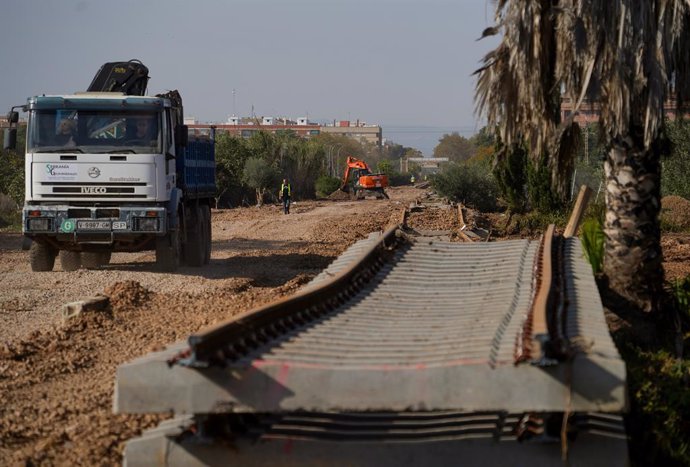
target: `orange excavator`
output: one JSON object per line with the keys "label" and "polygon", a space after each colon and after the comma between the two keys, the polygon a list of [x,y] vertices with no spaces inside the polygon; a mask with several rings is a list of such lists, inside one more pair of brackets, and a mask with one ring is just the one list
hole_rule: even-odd
{"label": "orange excavator", "polygon": [[378,173],[372,173],[368,165],[363,161],[348,155],[346,163],[346,168],[340,189],[345,192],[349,193],[352,199],[362,199],[369,195],[375,195],[377,199],[389,198],[384,189],[389,186],[387,175]]}

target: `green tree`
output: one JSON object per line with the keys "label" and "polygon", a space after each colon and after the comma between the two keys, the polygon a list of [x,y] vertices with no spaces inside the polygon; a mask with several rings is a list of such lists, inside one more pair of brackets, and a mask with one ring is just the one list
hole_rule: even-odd
{"label": "green tree", "polygon": [[266,160],[256,157],[251,157],[246,160],[243,172],[243,181],[250,187],[255,189],[256,195],[257,205],[261,207],[266,191],[276,184],[279,176],[275,168],[269,164]]}
{"label": "green tree", "polygon": [[243,181],[243,171],[247,160],[251,154],[243,138],[233,136],[227,133],[219,133],[216,138],[215,155],[216,153],[216,180],[219,198],[231,194],[238,200],[242,191]]}
{"label": "green tree", "polygon": [[260,158],[268,162],[269,165],[278,166],[282,154],[281,152],[282,146],[280,141],[272,134],[265,131],[257,131],[248,138],[245,143],[250,152],[252,157],[256,158]]}
{"label": "green tree", "polygon": [[[10,197],[19,205],[23,204],[25,187],[24,184],[24,155],[26,136],[26,125],[21,124],[17,128],[17,143],[16,150],[0,150],[0,193],[4,193]],[[0,131],[0,148],[1,148],[4,141],[4,131]]]}
{"label": "green tree", "polygon": [[579,137],[579,127],[571,118],[560,121],[561,88],[572,101],[576,113],[585,97],[599,103],[602,132],[608,149],[605,160],[607,213],[604,228],[606,236],[604,267],[611,289],[646,311],[659,310],[663,279],[659,221],[660,195],[660,156],[664,149],[658,143],[664,117],[664,102],[672,93],[682,105],[690,95],[690,56],[687,52],[690,41],[690,4],[683,0],[651,0],[633,3],[623,0],[596,2],[585,0],[554,1],[550,0],[503,0],[496,3],[496,21],[500,27],[486,29],[485,35],[504,32],[500,44],[484,58],[483,66],[478,72],[476,96],[479,110],[486,114],[488,126],[494,128],[506,146],[528,142],[530,156],[537,162],[547,154],[553,179],[561,190],[566,188],[577,147],[573,142]]}
{"label": "green tree", "polygon": [[284,178],[288,178],[291,182],[292,192],[293,197],[312,198],[315,196],[315,183],[318,178],[325,171],[325,152],[323,146],[316,142],[310,140],[306,140],[295,136],[288,141],[284,143],[284,152],[280,162],[280,170]]}
{"label": "green tree", "polygon": [[469,142],[477,148],[489,147],[493,147],[496,143],[496,139],[494,133],[488,127],[484,126],[476,134],[469,138]]}
{"label": "green tree", "polygon": [[469,140],[461,135],[457,132],[453,132],[450,134],[444,134],[433,151],[434,157],[447,157],[450,161],[461,162],[470,159],[474,154],[476,149],[473,143]]}
{"label": "green tree", "polygon": [[378,173],[384,173],[382,174],[390,175],[394,172],[392,163],[388,160],[382,160],[377,163],[377,164],[376,168]]}

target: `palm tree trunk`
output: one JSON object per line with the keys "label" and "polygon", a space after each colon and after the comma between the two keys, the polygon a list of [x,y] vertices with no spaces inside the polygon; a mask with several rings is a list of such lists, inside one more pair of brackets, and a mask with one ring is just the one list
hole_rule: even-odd
{"label": "palm tree trunk", "polygon": [[651,312],[659,310],[663,283],[662,256],[660,241],[659,213],[660,209],[660,158],[654,149],[644,150],[642,144],[636,144],[633,138],[615,139],[605,161],[606,193],[606,216],[604,227],[606,237],[604,263],[604,271],[609,281],[609,288],[644,311]]}

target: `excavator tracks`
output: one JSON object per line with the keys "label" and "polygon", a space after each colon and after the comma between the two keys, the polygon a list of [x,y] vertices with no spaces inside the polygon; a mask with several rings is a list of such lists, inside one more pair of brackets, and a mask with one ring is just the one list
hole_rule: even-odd
{"label": "excavator tracks", "polygon": [[402,225],[356,243],[296,295],[246,313],[174,345],[119,367],[115,393],[115,411],[127,413],[175,412],[177,417],[127,443],[125,465],[329,465],[458,465],[459,461],[492,465],[625,465],[627,448],[620,414],[626,410],[625,367],[609,336],[596,286],[577,239],[557,237],[550,228],[541,240],[515,240],[499,242],[453,242],[416,232]]}

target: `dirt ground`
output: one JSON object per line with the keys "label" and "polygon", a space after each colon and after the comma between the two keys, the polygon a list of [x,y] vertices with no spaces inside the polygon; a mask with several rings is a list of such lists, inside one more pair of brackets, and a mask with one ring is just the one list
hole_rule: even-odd
{"label": "dirt ground", "polygon": [[[162,417],[113,415],[111,410],[115,371],[119,365],[229,317],[296,291],[354,242],[397,221],[401,210],[422,192],[408,187],[389,190],[390,200],[295,202],[289,215],[283,215],[279,206],[213,211],[213,251],[210,265],[200,268],[182,267],[175,275],[155,271],[153,252],[114,254],[110,265],[100,270],[62,271],[57,260],[55,272],[31,273],[27,252],[21,250],[21,235],[0,233],[0,424],[0,465],[119,465],[125,441],[157,423]],[[63,323],[61,307],[66,303],[101,294],[110,295],[111,308],[104,312],[91,312]]]}
{"label": "dirt ground", "polygon": [[[390,200],[294,202],[290,215],[283,215],[279,206],[213,211],[213,250],[211,264],[201,268],[181,268],[175,275],[155,271],[153,253],[113,254],[111,265],[101,270],[61,271],[58,263],[52,273],[32,273],[28,263],[28,252],[21,250],[21,238],[19,234],[0,233],[0,434],[0,465],[119,465],[125,441],[157,423],[165,416],[112,415],[114,377],[117,366],[229,317],[296,291],[355,241],[398,221],[401,209],[425,192],[408,186],[389,190]],[[675,234],[664,237],[665,268],[674,278],[690,274],[690,234]],[[62,323],[61,305],[93,296],[100,292],[110,296],[111,307],[105,311],[87,313]],[[433,230],[450,225],[445,213],[427,226],[422,216],[412,218],[418,227]]]}

